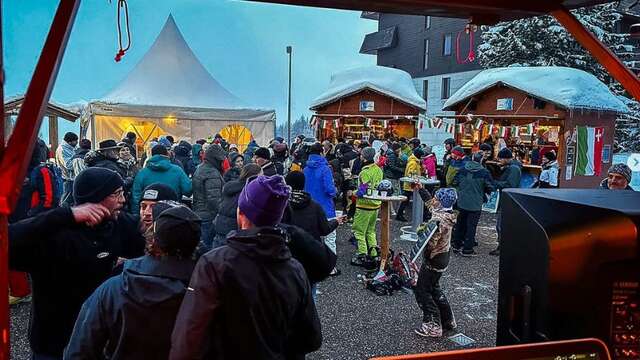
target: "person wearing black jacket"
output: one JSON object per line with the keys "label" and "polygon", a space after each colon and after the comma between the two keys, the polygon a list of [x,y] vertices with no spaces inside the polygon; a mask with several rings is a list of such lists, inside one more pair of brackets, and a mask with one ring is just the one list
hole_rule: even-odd
{"label": "person wearing black jacket", "polygon": [[146,255],[140,258],[125,261],[123,273],[104,282],[85,302],[79,314],[69,343],[65,350],[64,358],[68,360],[79,359],[167,359],[170,351],[170,339],[175,319],[190,279],[195,263],[192,259],[193,252],[200,239],[200,218],[186,207],[174,202],[161,201],[154,206],[154,214],[153,255]]}
{"label": "person wearing black jacket", "polygon": [[262,147],[256,150],[252,158],[253,162],[259,165],[262,169],[265,176],[272,176],[278,174],[278,169],[275,164],[271,160],[271,154],[268,148]]}
{"label": "person wearing black jacket", "polygon": [[[326,245],[322,238],[334,232],[340,224],[344,222],[344,217],[328,220],[324,211],[320,205],[312,199],[310,195],[304,191],[305,177],[303,172],[294,171],[289,173],[286,178],[286,184],[292,187],[292,192],[290,200],[283,217],[282,223],[294,225],[299,227],[311,235],[315,240],[324,245]],[[335,276],[340,274],[339,269],[333,269],[330,275]],[[315,298],[315,286],[311,287]],[[335,256],[335,249],[329,248]],[[311,285],[316,285],[313,281]],[[316,219],[311,222],[310,219]]]}
{"label": "person wearing black jacket", "polygon": [[194,270],[188,290],[178,313],[173,332],[170,359],[174,360],[202,358],[213,359],[303,359],[305,355],[320,348],[322,341],[320,321],[312,298],[309,280],[302,265],[292,257],[292,252],[287,244],[288,238],[285,231],[277,226],[281,220],[289,198],[289,190],[281,176],[259,176],[245,186],[239,197],[237,214],[239,230],[228,235],[228,245],[209,252],[200,258]]}
{"label": "person wearing black jacket", "polygon": [[[232,231],[237,230],[237,218],[238,198],[248,179],[255,176],[262,174],[262,169],[256,164],[247,164],[242,167],[239,179],[225,184],[222,189],[222,198],[217,215],[213,221],[213,225],[212,230],[215,232],[212,237],[213,239],[212,247],[215,248],[225,245],[227,234]],[[197,252],[199,256],[210,250],[212,246],[208,246],[201,244]]]}
{"label": "person wearing black jacket", "polygon": [[57,208],[9,225],[9,267],[13,270],[28,272],[31,276],[33,291],[33,303],[30,330],[30,344],[35,359],[42,357],[60,359],[72,331],[74,323],[82,304],[87,298],[111,273],[119,258],[133,258],[143,255],[145,242],[139,230],[137,219],[121,211],[124,204],[123,180],[116,172],[101,168],[90,168],[79,174],[75,179],[73,192],[76,205],[70,208],[65,207]]}

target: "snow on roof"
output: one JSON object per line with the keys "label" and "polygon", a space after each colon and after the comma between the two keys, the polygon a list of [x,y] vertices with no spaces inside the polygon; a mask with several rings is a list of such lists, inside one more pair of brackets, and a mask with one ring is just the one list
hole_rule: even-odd
{"label": "snow on roof", "polygon": [[568,109],[589,109],[625,113],[629,112],[628,107],[608,89],[606,85],[600,81],[594,76],[584,71],[572,68],[547,66],[549,67],[515,67],[488,69],[481,72],[463,86],[445,102],[444,109],[446,110],[463,101],[500,83],[527,93],[541,99],[561,106]]}
{"label": "snow on roof", "polygon": [[164,27],[149,50],[124,80],[100,101],[108,103],[119,103],[141,105],[210,108],[239,108],[244,107],[242,101],[227,90],[207,71],[187,44],[171,15],[169,15]]}
{"label": "snow on roof", "polygon": [[379,66],[367,66],[343,71],[332,75],[328,90],[316,98],[310,105],[312,110],[343,97],[347,96],[367,88],[374,90],[421,109],[426,110],[426,102],[417,92],[414,86],[411,76],[404,71],[392,68]]}

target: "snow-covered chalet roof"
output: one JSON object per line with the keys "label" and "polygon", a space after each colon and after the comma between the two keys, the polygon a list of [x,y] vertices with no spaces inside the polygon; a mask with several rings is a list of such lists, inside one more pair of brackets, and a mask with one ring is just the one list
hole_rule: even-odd
{"label": "snow-covered chalet roof", "polygon": [[488,69],[481,72],[463,86],[444,103],[444,110],[449,110],[455,105],[498,84],[502,84],[519,90],[538,98],[558,105],[567,109],[586,109],[626,113],[630,110],[618,97],[611,93],[607,86],[592,75],[584,71],[572,68],[547,66],[548,67],[513,67]]}
{"label": "snow-covered chalet roof", "polygon": [[207,71],[187,44],[171,15],[169,15],[164,27],[149,50],[123,81],[104,97],[101,101],[107,103],[115,103],[135,105],[170,106],[189,108],[223,108],[227,109],[244,107],[242,101],[227,90]]}
{"label": "snow-covered chalet roof", "polygon": [[323,105],[331,103],[341,98],[358,92],[367,88],[381,93],[400,101],[423,110],[426,110],[426,102],[417,92],[414,86],[411,76],[407,73],[401,70],[382,66],[367,66],[343,71],[332,75],[328,90],[312,101],[310,109],[314,110]]}

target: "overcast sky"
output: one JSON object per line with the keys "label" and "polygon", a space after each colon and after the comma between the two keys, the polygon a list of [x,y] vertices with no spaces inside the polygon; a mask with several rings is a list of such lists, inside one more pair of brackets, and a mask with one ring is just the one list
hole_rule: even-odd
{"label": "overcast sky", "polygon": [[[294,47],[292,119],[308,113],[308,104],[327,87],[331,73],[358,66],[375,64],[375,56],[358,54],[364,35],[377,29],[375,21],[360,18],[360,12],[342,11],[236,1],[214,0],[177,0],[129,1],[130,19],[133,42],[132,47],[120,63],[113,61],[117,48],[116,17],[116,0],[84,0],[79,10],[52,97],[55,101],[67,103],[101,98],[122,80],[148,50],[171,12],[189,45],[209,72],[226,88],[247,103],[259,107],[276,109],[279,122],[286,119],[287,83],[287,58],[285,47],[290,44]],[[2,2],[3,22],[3,40],[6,78],[5,91],[6,96],[25,92],[53,17],[57,1],[35,1],[10,0]],[[65,125],[60,132],[70,129]]]}

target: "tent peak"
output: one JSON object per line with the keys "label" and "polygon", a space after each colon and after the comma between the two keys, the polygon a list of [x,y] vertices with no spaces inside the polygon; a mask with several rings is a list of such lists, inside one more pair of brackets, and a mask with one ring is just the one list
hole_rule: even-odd
{"label": "tent peak", "polygon": [[101,100],[110,103],[119,103],[135,105],[145,105],[208,108],[243,108],[243,102],[221,85],[205,68],[189,46],[171,14],[169,14],[164,26],[149,50],[123,81]]}

